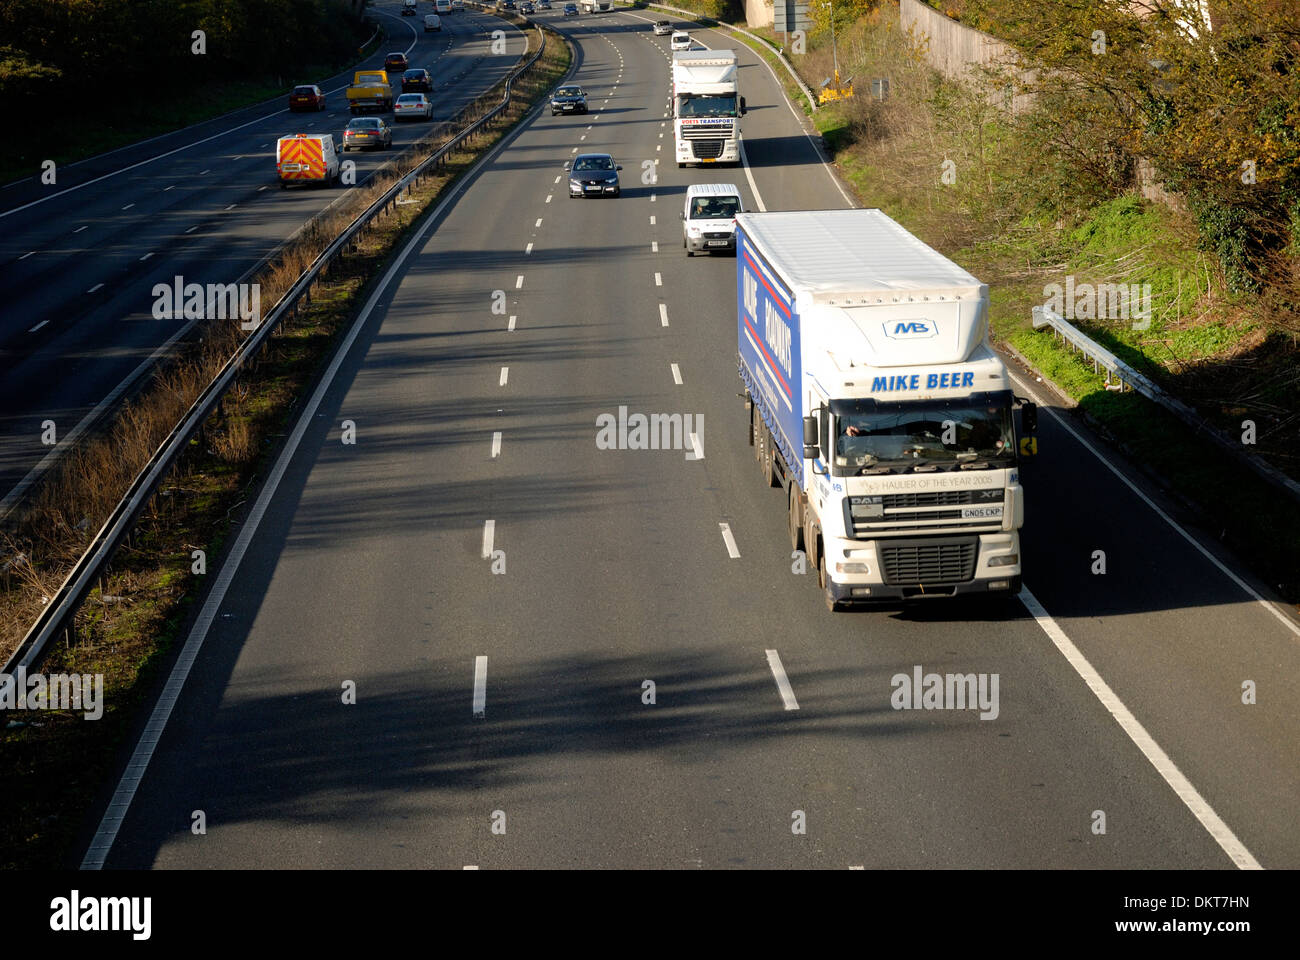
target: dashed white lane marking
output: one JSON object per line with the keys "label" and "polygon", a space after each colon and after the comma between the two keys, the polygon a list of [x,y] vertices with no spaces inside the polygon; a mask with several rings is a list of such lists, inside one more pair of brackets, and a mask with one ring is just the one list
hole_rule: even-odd
{"label": "dashed white lane marking", "polygon": [[657,241],[652,241],[652,252],[656,253],[659,252],[659,249]]}
{"label": "dashed white lane marking", "polygon": [[1239,869],[1262,869],[1259,863],[1193,786],[1092,666],[1040,603],[1026,587],[1022,587],[1019,598],[1041,628],[1125,732]]}
{"label": "dashed white lane marking", "polygon": [[719,523],[720,530],[729,554],[730,558],[735,559],[739,558],[740,554],[734,537],[728,524],[723,522]]}
{"label": "dashed white lane marking", "polygon": [[661,326],[668,328],[669,324],[666,304],[661,303],[658,305],[661,321]]}
{"label": "dashed white lane marking", "polygon": [[502,366],[499,379],[499,385],[503,386],[507,385],[508,379],[508,366]]}
{"label": "dashed white lane marking", "polygon": [[662,149],[662,144],[658,144],[657,146],[656,144],[656,151],[661,151]]}
{"label": "dashed white lane marking", "polygon": [[652,192],[650,195],[650,202],[656,202],[656,193]]}
{"label": "dashed white lane marking", "polygon": [[234,204],[231,204],[225,208],[225,211],[233,210],[238,205]]}
{"label": "dashed white lane marking", "polygon": [[153,256],[153,252],[149,252],[139,258],[138,262],[142,262],[145,261]]}
{"label": "dashed white lane marking", "polygon": [[773,648],[765,651],[768,663],[777,685],[784,705],[786,711],[798,710],[799,706],[777,651]]}
{"label": "dashed white lane marking", "polygon": [[514,332],[516,323],[516,315],[510,315],[508,323],[508,331]]}
{"label": "dashed white lane marking", "polygon": [[268,189],[268,185],[263,185],[258,188],[258,192],[260,192],[264,191]]}
{"label": "dashed white lane marking", "polygon": [[24,260],[33,255],[36,251],[31,251],[17,258],[19,261]]}
{"label": "dashed white lane marking", "polygon": [[501,448],[502,432],[496,430],[493,434],[491,446],[491,458],[495,458],[499,456]]}
{"label": "dashed white lane marking", "polygon": [[49,319],[43,320],[28,330],[29,333],[33,333],[36,332],[44,326],[49,323]]}
{"label": "dashed white lane marking", "polygon": [[196,230],[198,229],[198,225],[196,225],[189,228],[185,231],[186,234],[191,233]]}
{"label": "dashed white lane marking", "polygon": [[552,199],[552,195],[548,194],[545,200],[545,203],[550,203]]}
{"label": "dashed white lane marking", "polygon": [[519,289],[522,288],[524,278],[523,275],[517,275],[515,289]]}
{"label": "dashed white lane marking", "polygon": [[673,362],[670,366],[673,378],[676,385],[683,385],[683,381],[678,364]]}
{"label": "dashed white lane marking", "polygon": [[525,254],[530,256],[534,246],[533,242],[529,242],[526,246]]}
{"label": "dashed white lane marking", "polygon": [[540,228],[540,227],[542,223],[542,218],[538,218],[535,222],[535,228]]}
{"label": "dashed white lane marking", "polygon": [[88,225],[84,225],[75,229],[77,230],[71,231],[75,234],[83,231],[88,228]]}
{"label": "dashed white lane marking", "polygon": [[466,865],[461,869],[466,870],[479,870],[478,865]]}
{"label": "dashed white lane marking", "polygon": [[475,661],[473,696],[473,717],[481,719],[485,717],[487,666],[487,656],[476,656]]}
{"label": "dashed white lane marking", "polygon": [[129,209],[135,205],[134,202],[126,205],[121,208],[122,212]]}
{"label": "dashed white lane marking", "polygon": [[692,432],[689,436],[694,456],[686,459],[700,460],[704,459],[704,455],[698,433]]}
{"label": "dashed white lane marking", "polygon": [[208,169],[206,169],[202,171],[197,175],[203,176],[201,175],[206,175],[206,174],[211,171]]}
{"label": "dashed white lane marking", "polygon": [[557,175],[554,180],[553,183],[557,184],[561,181],[561,176]]}
{"label": "dashed white lane marking", "polygon": [[171,190],[174,189],[174,185],[170,185],[164,188],[163,188],[162,192],[166,192]]}
{"label": "dashed white lane marking", "polygon": [[87,289],[87,293],[93,293],[102,288],[104,285],[102,282],[97,284],[88,290]]}
{"label": "dashed white lane marking", "polygon": [[652,215],[649,218],[649,220],[651,225],[656,225],[656,217]]}
{"label": "dashed white lane marking", "polygon": [[485,520],[481,549],[482,559],[488,559],[492,556],[494,545],[495,520]]}
{"label": "dashed white lane marking", "polygon": [[576,154],[577,150],[576,146],[575,148],[572,148],[571,153],[572,153]]}
{"label": "dashed white lane marking", "polygon": [[586,135],[584,134],[580,136],[580,141],[585,141],[586,137]]}
{"label": "dashed white lane marking", "polygon": [[655,281],[655,285],[660,287],[663,285],[661,273],[656,271],[654,274]]}

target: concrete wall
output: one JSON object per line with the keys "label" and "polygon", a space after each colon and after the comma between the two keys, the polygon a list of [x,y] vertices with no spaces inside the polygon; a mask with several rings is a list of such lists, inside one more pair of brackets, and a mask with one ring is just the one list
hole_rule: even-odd
{"label": "concrete wall", "polygon": [[774,21],[773,4],[772,0],[744,0],[744,11],[748,27],[760,27],[772,25]]}
{"label": "concrete wall", "polygon": [[[900,24],[904,31],[911,31],[923,48],[928,62],[947,77],[956,80],[987,85],[989,81],[980,73],[981,69],[1008,65],[1014,62],[1014,50],[1010,45],[985,33],[956,22],[918,0],[900,0]],[[1018,113],[1032,105],[1032,97],[1024,95],[1011,96],[1009,90],[999,87],[989,87],[989,99]]]}

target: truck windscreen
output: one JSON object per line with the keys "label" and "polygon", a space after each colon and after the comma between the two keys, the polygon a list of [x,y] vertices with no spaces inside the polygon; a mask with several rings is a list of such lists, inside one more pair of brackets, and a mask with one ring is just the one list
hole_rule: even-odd
{"label": "truck windscreen", "polygon": [[1008,465],[1016,460],[1011,391],[980,393],[953,399],[884,403],[870,399],[835,401],[830,405],[834,416],[832,465],[835,475],[849,476],[935,470],[977,469]]}
{"label": "truck windscreen", "polygon": [[677,117],[737,117],[737,97],[733,95],[720,95],[718,96],[678,96],[677,101]]}

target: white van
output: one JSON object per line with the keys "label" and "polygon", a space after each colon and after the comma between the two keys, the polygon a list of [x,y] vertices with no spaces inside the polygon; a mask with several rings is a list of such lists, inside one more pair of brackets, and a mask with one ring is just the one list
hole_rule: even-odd
{"label": "white van", "polygon": [[424,28],[425,32],[440,32],[441,28],[441,20],[439,16],[434,14],[425,15],[424,24]]}
{"label": "white van", "polygon": [[338,182],[340,175],[340,163],[332,135],[300,134],[278,138],[276,154],[278,178],[282,189],[293,183],[311,183],[328,187]]}
{"label": "white van", "polygon": [[434,8],[436,13],[440,15],[449,15],[452,10],[450,0],[434,0]]}
{"label": "white van", "polygon": [[744,211],[740,190],[733,184],[709,184],[693,184],[688,187],[681,217],[683,224],[683,244],[689,258],[697,252],[735,252],[736,214]]}

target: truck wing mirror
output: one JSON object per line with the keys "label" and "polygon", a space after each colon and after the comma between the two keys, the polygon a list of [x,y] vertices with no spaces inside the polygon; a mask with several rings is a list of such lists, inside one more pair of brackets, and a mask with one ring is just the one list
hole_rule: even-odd
{"label": "truck wing mirror", "polygon": [[1021,411],[1022,425],[1024,432],[1028,435],[1032,435],[1036,433],[1038,424],[1038,419],[1037,404],[1030,402],[1025,402],[1022,407]]}
{"label": "truck wing mirror", "polygon": [[820,456],[819,443],[819,431],[818,418],[814,415],[803,418],[803,459],[817,460]]}
{"label": "truck wing mirror", "polygon": [[743,115],[747,112],[746,101],[745,97],[741,97],[739,103],[740,101],[740,114]]}

